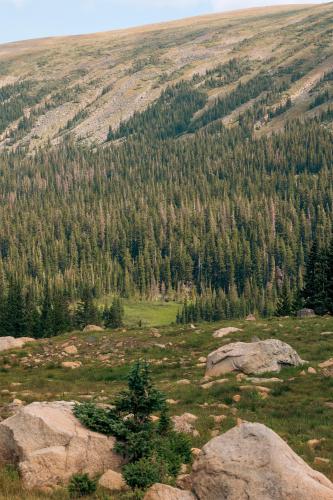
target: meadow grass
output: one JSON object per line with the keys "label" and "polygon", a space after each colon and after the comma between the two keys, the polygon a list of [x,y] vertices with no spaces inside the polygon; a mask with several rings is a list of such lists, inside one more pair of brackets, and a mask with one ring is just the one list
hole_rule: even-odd
{"label": "meadow grass", "polygon": [[[125,387],[130,366],[138,359],[146,359],[150,364],[154,383],[171,399],[178,402],[169,406],[171,414],[194,413],[198,418],[196,426],[200,435],[193,439],[193,446],[200,447],[210,439],[212,431],[225,432],[237,423],[237,418],[248,421],[264,423],[275,431],[312,467],[322,472],[333,481],[333,440],[332,427],[333,409],[325,404],[333,401],[333,377],[325,376],[318,367],[319,363],[333,357],[333,335],[321,335],[325,332],[333,331],[333,317],[298,320],[293,318],[265,320],[255,322],[235,321],[225,321],[214,324],[199,324],[196,329],[181,325],[162,326],[158,329],[160,337],[155,339],[150,328],[140,328],[136,327],[88,334],[77,332],[25,346],[23,350],[0,353],[0,404],[6,417],[5,406],[15,398],[28,402],[43,400],[68,400],[106,402],[111,401],[117,393]],[[272,389],[266,400],[255,390],[242,390],[240,386],[250,384],[246,381],[238,382],[235,374],[227,374],[227,383],[215,385],[209,389],[203,389],[201,385],[205,370],[204,366],[199,366],[199,359],[218,347],[234,341],[251,341],[255,336],[261,339],[276,338],[290,344],[308,364],[295,368],[284,368],[278,376],[283,382],[274,384],[260,383]],[[20,481],[11,469],[3,469],[0,476],[0,499],[68,498],[64,492],[55,492],[52,496],[45,494],[27,495],[22,497]],[[223,326],[235,326],[244,330],[221,339],[213,339],[212,332]],[[82,367],[74,371],[61,368],[62,359],[81,360]],[[78,356],[63,358],[63,345],[76,344],[78,351]],[[307,441],[315,438],[323,440],[315,452],[309,448]],[[329,464],[313,465],[316,455],[330,460]],[[216,426],[213,416],[225,414],[224,421]],[[93,498],[122,498],[109,496],[100,490]],[[241,395],[241,401],[235,404],[232,398],[236,393]],[[176,384],[180,379],[189,379],[190,385]],[[308,365],[318,370],[316,374],[308,374]],[[100,361],[99,356],[109,355],[109,361]],[[31,360],[30,366],[25,366],[27,358]]]}

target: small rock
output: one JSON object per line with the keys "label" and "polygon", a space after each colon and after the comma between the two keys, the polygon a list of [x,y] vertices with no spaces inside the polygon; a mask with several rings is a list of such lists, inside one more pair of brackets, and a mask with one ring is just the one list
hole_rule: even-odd
{"label": "small rock", "polygon": [[192,448],[191,451],[192,455],[196,457],[201,453],[201,449],[197,448]]}
{"label": "small rock", "polygon": [[206,363],[207,362],[207,358],[202,356],[202,358],[201,356],[198,360],[199,363]]}
{"label": "small rock", "polygon": [[241,395],[237,394],[233,396],[232,399],[235,403],[236,403],[240,402],[241,398]]}
{"label": "small rock", "polygon": [[62,362],[61,365],[64,368],[76,369],[81,367],[82,365],[83,364],[79,361],[75,362],[71,362],[67,361],[69,362]]}
{"label": "small rock", "polygon": [[232,327],[226,327],[215,331],[213,334],[213,337],[216,338],[222,338],[230,334],[230,333],[234,333],[242,331],[243,330],[238,328]]}
{"label": "small rock", "polygon": [[330,460],[327,458],[319,457],[315,457],[314,462],[315,465],[326,465],[330,463]]}
{"label": "small rock", "polygon": [[156,343],[155,345],[154,343],[154,347],[156,347],[164,350],[165,348],[166,350],[166,345],[164,344],[160,344]]}
{"label": "small rock", "polygon": [[209,389],[215,385],[222,384],[228,382],[228,379],[219,379],[217,380],[202,384],[201,387],[206,390]]}
{"label": "small rock", "polygon": [[333,367],[333,358],[330,358],[330,359],[326,361],[319,364],[319,367],[322,368],[329,368]]}
{"label": "small rock", "polygon": [[248,381],[255,384],[266,383],[281,383],[284,381],[281,379],[276,377],[268,378],[263,378],[249,377],[245,377],[247,381]]}
{"label": "small rock", "polygon": [[215,424],[219,424],[223,422],[227,417],[224,415],[219,415],[217,416],[213,416],[214,422]]}
{"label": "small rock", "polygon": [[191,384],[190,380],[186,379],[183,379],[178,381],[177,380],[176,385],[189,385]]}
{"label": "small rock", "polygon": [[159,329],[152,328],[150,333],[152,337],[156,338],[160,338],[161,336],[161,335],[158,330]]}
{"label": "small rock", "polygon": [[183,415],[179,416],[175,416],[171,419],[173,423],[174,429],[177,432],[185,433],[186,434],[190,434],[195,437],[199,435],[198,431],[195,429],[193,424],[195,423],[198,417],[192,414],[188,413],[184,413]]}
{"label": "small rock", "polygon": [[87,325],[83,330],[84,333],[95,332],[101,332],[105,330],[101,327],[96,325]]}
{"label": "small rock", "polygon": [[307,442],[307,443],[310,449],[314,449],[318,447],[321,444],[322,440],[320,439],[312,439]]}
{"label": "small rock", "polygon": [[77,346],[72,345],[71,346],[65,347],[64,351],[65,353],[73,355],[78,353],[78,351],[76,347]]}
{"label": "small rock", "polygon": [[195,498],[191,492],[179,489],[166,485],[157,483],[150,488],[146,493],[143,500],[194,500]]}
{"label": "small rock", "polygon": [[246,321],[256,321],[256,317],[252,314],[251,314],[246,317]]}
{"label": "small rock", "polygon": [[184,490],[190,491],[192,488],[192,482],[191,475],[189,474],[180,474],[177,478],[176,482],[176,486],[181,489]]}
{"label": "small rock", "polygon": [[316,374],[317,372],[313,367],[309,367],[307,371],[308,371],[309,374]]}

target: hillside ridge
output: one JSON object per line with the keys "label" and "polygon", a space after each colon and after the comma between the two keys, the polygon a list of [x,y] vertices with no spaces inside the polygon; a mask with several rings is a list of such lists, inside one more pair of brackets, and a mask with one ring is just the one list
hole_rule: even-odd
{"label": "hillside ridge", "polygon": [[[67,137],[87,143],[104,144],[110,127],[115,130],[136,112],[141,112],[158,99],[164,89],[182,80],[191,80],[195,74],[203,76],[231,60],[247,59],[252,65],[250,76],[241,74],[226,86],[220,82],[207,82],[208,77],[194,84],[206,92],[209,103],[230,92],[244,79],[263,73],[273,73],[275,82],[277,68],[295,66],[300,75],[288,88],[280,90],[268,103],[273,110],[291,97],[295,102],[285,115],[263,120],[256,127],[260,134],[280,129],[288,117],[300,117],[317,112],[308,109],[312,97],[311,92],[320,93],[318,85],[326,73],[332,70],[332,44],[333,4],[316,5],[289,5],[241,10],[100,33],[14,42],[0,46],[0,149],[27,146],[32,149],[48,143],[57,144]],[[253,107],[263,96],[259,94],[243,103],[240,109],[235,108],[222,118],[225,125],[233,125],[240,112]],[[326,100],[320,109],[327,107]]]}

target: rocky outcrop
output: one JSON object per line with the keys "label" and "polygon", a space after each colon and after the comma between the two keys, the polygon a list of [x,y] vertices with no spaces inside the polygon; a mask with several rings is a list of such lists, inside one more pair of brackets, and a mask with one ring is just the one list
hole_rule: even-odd
{"label": "rocky outcrop", "polygon": [[35,339],[33,338],[26,337],[16,338],[8,336],[9,337],[0,337],[0,352],[12,349],[18,349],[22,348],[25,344],[31,342],[35,342]]}
{"label": "rocky outcrop", "polygon": [[333,500],[333,484],[326,477],[310,468],[277,434],[262,424],[244,423],[220,436],[213,439],[204,446],[201,453],[193,465],[192,476],[193,491],[200,500]]}
{"label": "rocky outcrop", "polygon": [[206,366],[206,376],[219,376],[230,372],[239,371],[249,375],[252,374],[259,374],[267,372],[279,372],[282,366],[298,366],[303,363],[296,351],[287,344],[279,340],[273,339],[249,343],[239,342],[229,344],[220,348],[209,354]]}
{"label": "rocky outcrop", "polygon": [[235,327],[224,327],[226,328],[221,328],[214,332],[213,335],[214,338],[222,338],[232,333],[236,333],[241,331],[243,330]]}
{"label": "rocky outcrop", "polygon": [[155,484],[148,490],[143,500],[195,500],[195,496],[191,492],[182,490],[169,486],[162,484]]}
{"label": "rocky outcrop", "polygon": [[0,423],[0,463],[18,466],[25,488],[44,488],[66,483],[73,474],[84,472],[92,476],[103,473],[109,469],[117,471],[121,464],[121,459],[114,451],[115,439],[89,430],[82,426],[72,413],[73,403],[65,402],[54,402],[50,403],[33,403],[24,407],[15,415]]}

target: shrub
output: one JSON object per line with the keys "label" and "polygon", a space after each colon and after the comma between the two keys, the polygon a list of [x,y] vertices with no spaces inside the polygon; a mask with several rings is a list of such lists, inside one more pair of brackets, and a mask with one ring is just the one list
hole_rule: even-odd
{"label": "shrub", "polygon": [[165,467],[161,461],[157,461],[151,458],[141,458],[141,459],[133,463],[123,466],[123,474],[124,478],[127,483],[131,488],[135,488],[146,489],[156,483],[162,482],[165,476]]}
{"label": "shrub", "polygon": [[[84,425],[91,429],[117,438],[116,451],[124,457],[127,463],[123,469],[125,481],[133,488],[146,488],[156,482],[169,482],[172,477],[176,477],[179,472],[182,463],[190,463],[192,458],[190,439],[186,436],[172,431],[165,396],[152,385],[148,364],[137,362],[130,373],[128,380],[128,389],[121,392],[116,399],[113,410],[106,410],[98,408],[92,403],[79,404],[75,406],[74,413]],[[160,412],[159,424],[153,423],[151,417],[153,413]]]}
{"label": "shrub", "polygon": [[78,498],[90,495],[96,491],[97,485],[96,481],[89,478],[88,474],[77,474],[73,475],[68,486],[69,495],[73,498]]}

